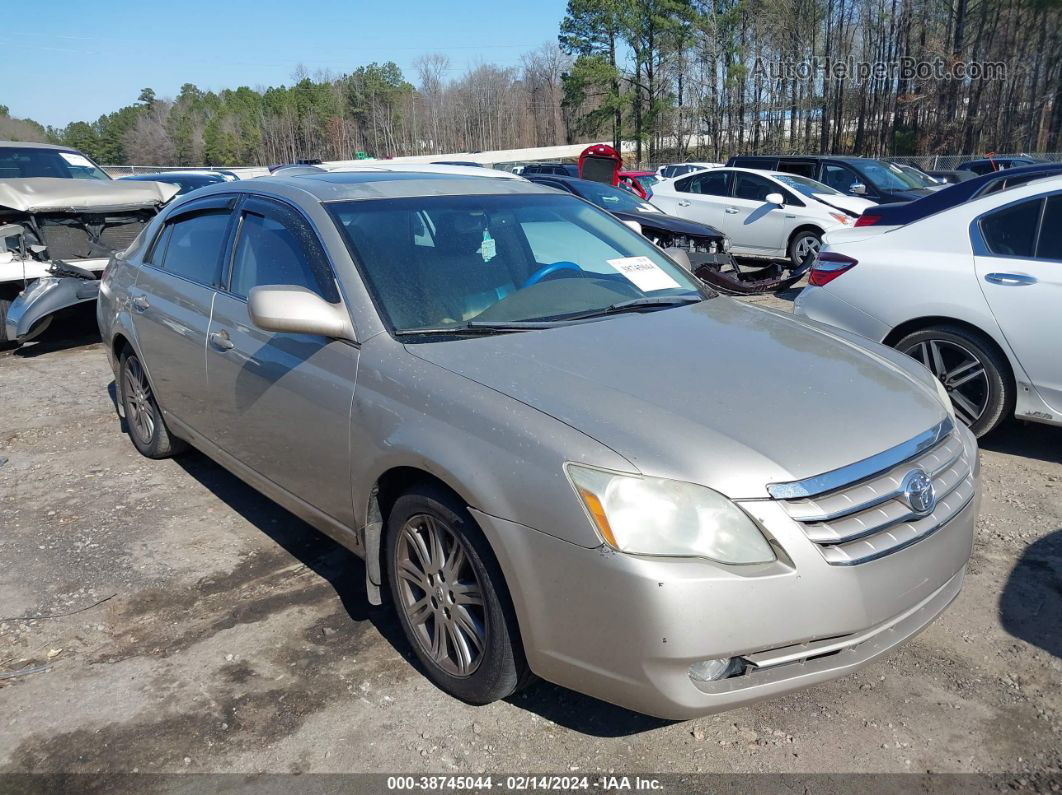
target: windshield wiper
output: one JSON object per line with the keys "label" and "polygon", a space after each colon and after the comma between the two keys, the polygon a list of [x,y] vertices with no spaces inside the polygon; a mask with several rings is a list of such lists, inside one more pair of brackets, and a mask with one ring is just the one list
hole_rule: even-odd
{"label": "windshield wiper", "polygon": [[579,320],[629,312],[637,312],[693,304],[706,300],[703,295],[692,295],[644,297],[615,303],[603,308],[576,314],[563,316],[563,320]]}
{"label": "windshield wiper", "polygon": [[473,321],[451,326],[429,327],[405,329],[396,331],[395,336],[444,335],[485,335],[542,329],[556,327],[558,323],[550,321],[521,321],[501,322]]}

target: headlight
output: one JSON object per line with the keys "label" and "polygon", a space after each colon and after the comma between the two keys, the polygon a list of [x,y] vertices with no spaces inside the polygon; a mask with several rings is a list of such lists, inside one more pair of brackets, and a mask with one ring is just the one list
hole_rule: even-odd
{"label": "headlight", "polygon": [[940,380],[934,377],[933,381],[939,396],[953,423],[956,421],[954,406],[949,394]]}
{"label": "headlight", "polygon": [[604,541],[617,550],[636,554],[709,558],[722,563],[743,564],[768,562],[775,559],[774,552],[752,520],[728,498],[705,487],[686,482],[614,473],[568,463],[566,467],[569,478],[582,501],[591,521]]}

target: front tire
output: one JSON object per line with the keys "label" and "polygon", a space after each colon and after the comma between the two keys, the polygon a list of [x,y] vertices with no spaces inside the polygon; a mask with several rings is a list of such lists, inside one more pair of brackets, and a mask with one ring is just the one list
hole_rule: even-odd
{"label": "front tire", "polygon": [[814,255],[818,253],[822,242],[821,233],[815,230],[806,229],[798,232],[790,241],[788,255],[793,267],[796,268],[802,265],[806,257],[810,254]]}
{"label": "front tire", "polygon": [[128,435],[136,448],[142,455],[154,459],[168,458],[185,450],[187,444],[172,435],[165,423],[153,394],[144,369],[136,354],[126,353],[121,356],[119,372],[119,390],[125,415]]}
{"label": "front tire", "polygon": [[1003,355],[980,334],[958,326],[942,325],[927,328],[905,335],[894,347],[924,364],[943,385],[951,397],[957,418],[967,425],[976,436],[983,436],[995,428],[1014,410],[1015,390],[1009,367]]}
{"label": "front tire", "polygon": [[429,678],[444,691],[470,704],[483,705],[509,696],[531,680],[508,592],[490,547],[465,507],[444,489],[426,485],[399,496],[388,515],[384,565],[391,595],[402,629]]}

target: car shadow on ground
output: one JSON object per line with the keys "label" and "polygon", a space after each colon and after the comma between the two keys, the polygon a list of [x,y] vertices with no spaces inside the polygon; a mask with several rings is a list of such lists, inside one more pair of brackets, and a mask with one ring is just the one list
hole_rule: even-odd
{"label": "car shadow on ground", "polygon": [[[188,474],[286,551],[330,584],[350,618],[356,622],[370,621],[388,643],[423,675],[423,670],[407,641],[389,603],[377,607],[369,604],[365,588],[365,566],[359,557],[290,513],[198,451],[190,451],[174,459]],[[638,714],[543,681],[538,681],[506,700],[511,704],[560,725],[593,736],[612,737],[630,735],[666,725],[671,722]],[[113,382],[109,390],[114,400]]]}
{"label": "car shadow on ground", "polygon": [[979,446],[983,449],[1001,453],[1033,458],[1052,463],[1062,463],[1062,429],[1039,423],[1011,420],[1006,422],[986,436],[978,440]]}
{"label": "car shadow on ground", "polygon": [[1024,552],[1007,579],[999,604],[1000,618],[1004,629],[1013,636],[1042,649],[1058,658],[1062,658],[1062,528],[1029,545]]}

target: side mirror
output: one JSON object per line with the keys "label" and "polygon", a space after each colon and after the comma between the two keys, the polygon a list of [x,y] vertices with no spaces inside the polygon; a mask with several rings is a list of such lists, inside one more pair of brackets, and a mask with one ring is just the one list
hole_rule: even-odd
{"label": "side mirror", "polygon": [[785,204],[783,195],[778,192],[773,192],[766,195],[765,200],[767,203],[777,205],[775,206],[781,207]]}
{"label": "side mirror", "polygon": [[248,313],[255,326],[265,331],[309,334],[344,340],[356,341],[354,330],[346,309],[342,304],[331,304],[316,294],[303,287],[291,285],[258,286],[251,290],[248,299]]}
{"label": "side mirror", "polygon": [[623,220],[622,223],[640,235],[643,233],[642,225],[638,222],[634,220]]}
{"label": "side mirror", "polygon": [[867,194],[867,188],[865,184],[859,182],[855,182],[850,185],[849,192],[855,195],[861,196]]}

